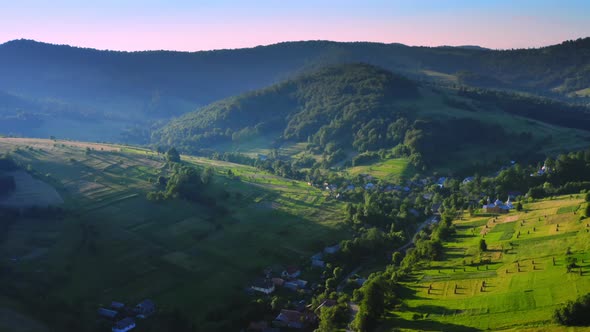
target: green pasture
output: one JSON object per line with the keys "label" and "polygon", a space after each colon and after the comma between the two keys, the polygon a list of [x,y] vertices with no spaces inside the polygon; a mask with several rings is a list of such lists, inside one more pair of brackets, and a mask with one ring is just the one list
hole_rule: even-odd
{"label": "green pasture", "polygon": [[410,178],[415,174],[415,171],[407,158],[395,158],[376,162],[371,164],[352,167],[347,170],[348,174],[355,176],[361,174],[367,174],[379,179],[387,181],[393,181]]}
{"label": "green pasture", "polygon": [[[524,204],[524,211],[495,217],[467,216],[454,222],[457,232],[451,242],[445,243],[445,260],[422,265],[402,287],[400,297],[405,299],[404,304],[390,311],[386,324],[379,330],[387,331],[395,327],[412,330],[467,331],[525,329],[539,331],[564,330],[554,325],[551,318],[556,306],[590,292],[590,228],[587,220],[581,220],[575,210],[583,203],[581,197],[563,197]],[[579,267],[568,273],[565,258],[569,256],[577,258]],[[486,240],[488,251],[480,253],[478,247],[481,238]],[[588,329],[576,328],[567,331],[583,331]]]}

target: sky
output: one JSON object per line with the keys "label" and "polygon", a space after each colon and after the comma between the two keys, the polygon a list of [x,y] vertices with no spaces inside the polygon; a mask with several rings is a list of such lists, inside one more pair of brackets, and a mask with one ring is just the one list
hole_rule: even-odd
{"label": "sky", "polygon": [[539,47],[559,43],[566,40],[590,36],[590,0],[337,0],[79,0],[0,0],[0,43],[16,39],[32,39],[45,42],[103,49],[132,51],[139,50],[170,50],[191,51],[250,47],[286,41],[312,40],[365,41],[429,46],[452,45],[478,45],[489,48],[500,49]]}

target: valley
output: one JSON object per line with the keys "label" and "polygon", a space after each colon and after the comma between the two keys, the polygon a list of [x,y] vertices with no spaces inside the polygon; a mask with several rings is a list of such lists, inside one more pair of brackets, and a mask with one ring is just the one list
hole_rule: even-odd
{"label": "valley", "polygon": [[[342,222],[343,205],[328,198],[318,189],[257,170],[251,167],[193,157],[181,156],[187,164],[199,167],[214,167],[215,173],[211,191],[228,198],[217,198],[215,207],[175,200],[162,202],[150,202],[144,197],[154,185],[148,181],[164,171],[163,156],[148,150],[123,146],[53,140],[0,138],[0,151],[11,153],[15,160],[29,167],[35,176],[52,185],[64,199],[64,214],[56,218],[25,218],[7,228],[0,246],[1,263],[11,272],[3,274],[3,284],[13,284],[8,278],[19,275],[21,279],[15,297],[24,301],[13,310],[35,308],[24,294],[33,294],[42,284],[47,302],[38,305],[50,305],[55,302],[72,304],[84,322],[92,321],[98,305],[114,300],[130,302],[150,297],[165,311],[178,310],[200,326],[207,316],[247,300],[244,290],[260,269],[273,264],[295,264],[307,258],[317,249],[346,237],[348,232]],[[233,176],[227,177],[227,170],[232,170]],[[227,212],[218,214],[223,207]]]}

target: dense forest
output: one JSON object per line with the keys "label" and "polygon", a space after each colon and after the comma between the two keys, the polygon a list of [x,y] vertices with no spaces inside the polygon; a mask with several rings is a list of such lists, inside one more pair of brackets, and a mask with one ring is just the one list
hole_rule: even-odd
{"label": "dense forest", "polygon": [[[526,154],[541,143],[530,131],[507,131],[501,121],[478,120],[485,114],[507,114],[571,128],[586,130],[590,127],[590,112],[586,107],[567,104],[548,99],[517,94],[469,88],[449,89],[422,84],[373,66],[364,64],[349,64],[329,67],[259,90],[216,102],[174,120],[152,135],[153,143],[167,146],[174,145],[186,152],[196,153],[219,144],[247,141],[261,137],[279,144],[286,141],[308,142],[311,152],[323,154],[329,165],[345,160],[351,151],[358,153],[384,150],[393,157],[409,157],[415,166],[424,169],[443,161],[452,153],[462,148],[475,147],[482,150],[499,146],[523,146]],[[447,116],[446,106],[472,114],[463,117]]]}

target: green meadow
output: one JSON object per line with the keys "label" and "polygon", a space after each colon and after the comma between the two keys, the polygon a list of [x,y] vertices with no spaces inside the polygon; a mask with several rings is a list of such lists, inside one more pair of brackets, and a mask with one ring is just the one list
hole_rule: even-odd
{"label": "green meadow", "polygon": [[[577,328],[566,329],[555,325],[552,320],[553,311],[561,304],[590,292],[590,219],[580,220],[581,207],[585,204],[580,196],[567,196],[525,203],[523,211],[497,216],[476,215],[472,217],[465,215],[454,223],[457,231],[451,242],[445,243],[445,260],[422,265],[401,288],[399,296],[404,299],[404,304],[392,309],[385,324],[379,331],[388,331],[396,327],[405,330],[476,331],[486,330],[584,331],[589,329]],[[578,266],[568,273],[566,266],[567,257],[576,257]],[[480,239],[485,239],[488,250],[480,253],[479,246]]]}
{"label": "green meadow", "polygon": [[[155,186],[148,181],[166,172],[163,156],[148,150],[118,146],[45,140],[17,141],[3,137],[0,141],[0,152],[10,151],[15,159],[31,168],[37,177],[54,186],[64,199],[65,217],[60,220],[21,220],[12,226],[0,247],[0,257],[4,260],[19,258],[12,267],[24,276],[23,284],[47,283],[48,294],[80,307],[87,320],[94,320],[96,308],[113,300],[134,303],[144,298],[153,298],[161,309],[179,309],[198,323],[210,312],[228,310],[227,298],[238,299],[246,296],[244,290],[264,267],[274,264],[298,264],[306,262],[316,250],[345,238],[349,234],[343,223],[343,204],[330,199],[325,193],[304,183],[275,176],[248,166],[183,156],[185,162],[200,167],[212,166],[216,173],[208,190],[218,198],[215,208],[180,200],[150,202],[145,197]],[[227,213],[217,213],[220,207],[226,208]]]}
{"label": "green meadow", "polygon": [[415,173],[414,169],[407,158],[396,158],[377,162],[371,164],[355,166],[347,169],[347,173],[351,175],[367,174],[384,181],[395,181],[412,177]]}

